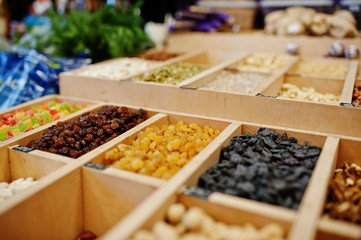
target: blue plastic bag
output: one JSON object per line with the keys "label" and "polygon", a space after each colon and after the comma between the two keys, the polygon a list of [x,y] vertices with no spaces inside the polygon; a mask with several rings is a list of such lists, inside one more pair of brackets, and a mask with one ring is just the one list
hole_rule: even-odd
{"label": "blue plastic bag", "polygon": [[59,85],[58,76],[60,72],[71,70],[90,63],[89,59],[88,59],[83,56],[65,59],[53,59],[34,50],[20,49],[15,49],[8,53],[0,52],[0,110],[4,110],[15,105],[46,95],[59,93]]}

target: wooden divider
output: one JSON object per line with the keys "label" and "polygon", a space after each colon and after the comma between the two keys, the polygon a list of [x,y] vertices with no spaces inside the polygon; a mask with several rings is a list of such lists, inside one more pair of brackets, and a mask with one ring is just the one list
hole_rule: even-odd
{"label": "wooden divider", "polygon": [[290,231],[289,239],[293,240],[314,239],[316,234],[318,221],[320,216],[323,211],[323,206],[325,201],[328,188],[327,187],[332,173],[336,163],[339,139],[330,137],[327,137],[320,156],[314,169],[307,188],[305,192],[298,211],[297,217]]}
{"label": "wooden divider", "polygon": [[217,74],[219,73],[225,68],[249,55],[248,53],[241,53],[243,54],[238,54],[233,56],[229,59],[217,65],[202,72],[191,78],[187,79],[183,81],[176,85],[186,86],[199,87],[201,87],[201,84],[203,84],[208,81]]}
{"label": "wooden divider", "polygon": [[320,240],[331,240],[329,239],[336,240],[360,240],[361,238],[361,228],[359,224],[351,224],[343,221],[335,220],[323,217],[319,222],[318,227],[317,238],[315,239]]}
{"label": "wooden divider", "polygon": [[352,101],[353,91],[356,79],[357,70],[358,66],[358,61],[354,60],[350,62],[350,67],[344,84],[343,89],[340,100],[341,103],[351,103]]}
{"label": "wooden divider", "polygon": [[12,146],[19,145],[25,146],[29,141],[41,135],[46,129],[55,124],[59,121],[66,121],[73,118],[78,116],[99,106],[97,104],[95,101],[79,99],[77,98],[55,95],[50,95],[43,98],[40,98],[27,103],[21,104],[1,113],[9,112],[13,111],[17,109],[25,109],[35,104],[38,104],[45,101],[57,100],[64,101],[76,101],[73,103],[93,103],[93,105],[87,108],[78,111],[74,113],[64,117],[58,120],[39,127],[28,132],[22,134],[0,143],[0,179],[3,179],[5,181],[10,181],[10,176],[9,155],[8,148]]}
{"label": "wooden divider", "polygon": [[[293,224],[293,223],[297,216],[297,212],[293,210],[252,200],[247,199],[222,193],[215,192],[209,196],[208,201],[212,203],[216,203],[222,206],[231,207],[238,210],[243,213],[240,217],[254,223],[256,227],[261,227],[266,224],[272,222],[276,222],[282,226],[288,233]],[[223,218],[227,218],[226,214]]]}

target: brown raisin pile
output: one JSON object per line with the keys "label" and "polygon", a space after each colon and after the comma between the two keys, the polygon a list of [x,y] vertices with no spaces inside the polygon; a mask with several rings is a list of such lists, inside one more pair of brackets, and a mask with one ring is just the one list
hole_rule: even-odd
{"label": "brown raisin pile", "polygon": [[95,111],[86,113],[75,120],[66,122],[59,122],[46,130],[39,138],[31,141],[26,145],[28,147],[75,158],[79,157],[84,154],[113,139],[133,127],[142,122],[146,119],[146,113],[143,109],[136,110],[132,110],[125,107],[112,106],[106,105]]}

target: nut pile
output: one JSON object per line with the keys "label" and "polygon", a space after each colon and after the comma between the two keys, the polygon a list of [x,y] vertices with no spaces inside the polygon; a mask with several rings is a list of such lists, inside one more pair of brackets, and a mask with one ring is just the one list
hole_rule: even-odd
{"label": "nut pile", "polygon": [[223,91],[238,92],[245,93],[249,93],[262,83],[267,80],[267,76],[256,73],[244,73],[224,70],[216,77],[214,81],[208,83],[207,85],[203,86],[203,88],[214,90]]}
{"label": "nut pile", "polygon": [[352,104],[357,105],[361,105],[361,84],[356,83],[354,87],[353,95],[352,100]]}
{"label": "nut pile", "polygon": [[346,163],[341,168],[337,168],[334,172],[334,174],[329,184],[329,190],[325,207],[325,213],[331,217],[337,219],[348,221],[355,223],[361,224],[361,167],[354,163],[350,164]]}
{"label": "nut pile", "polygon": [[30,178],[23,179],[25,178],[20,178],[10,183],[10,184],[6,182],[1,182],[0,185],[0,203],[5,201],[8,198],[12,196],[38,182],[39,181],[34,181],[34,179],[29,177]]}
{"label": "nut pile", "polygon": [[325,35],[330,35],[338,38],[351,37],[355,37],[359,35],[356,27],[356,21],[352,13],[346,10],[338,10],[334,12],[334,15],[316,12],[316,10],[311,8],[297,7],[290,7],[285,10],[274,11],[268,14],[265,18],[265,32],[267,33],[281,35],[314,35],[318,36]]}
{"label": "nut pile", "polygon": [[79,157],[116,137],[140,123],[146,119],[146,113],[143,109],[137,110],[132,110],[125,107],[121,107],[106,105],[93,112],[89,112],[74,120],[66,122],[60,122],[45,130],[42,136],[35,140],[31,140],[26,146],[28,147],[75,158]]}
{"label": "nut pile", "polygon": [[301,200],[322,149],[312,145],[307,146],[306,142],[302,145],[297,144],[297,139],[293,137],[288,138],[285,131],[280,138],[278,132],[268,129],[260,128],[257,134],[253,134],[247,133],[240,136],[233,137],[228,146],[222,149],[219,161],[199,177],[198,188],[188,189],[186,194],[190,194],[205,198],[212,192],[220,192],[272,204],[294,209],[298,209]]}
{"label": "nut pile", "polygon": [[160,62],[150,61],[139,58],[123,58],[115,60],[110,62],[93,65],[87,66],[73,73],[82,76],[95,77],[108,79],[117,80],[128,77],[146,70],[158,65]]}
{"label": "nut pile", "polygon": [[332,103],[336,103],[340,100],[340,96],[339,95],[337,96],[333,94],[328,93],[324,94],[314,91],[316,90],[312,87],[309,88],[305,87],[299,88],[295,85],[287,83],[284,83],[281,88],[279,93],[278,94],[279,97],[288,98],[294,99],[311,101],[318,102]]}
{"label": "nut pile", "polygon": [[151,126],[138,133],[136,138],[130,145],[120,144],[115,148],[110,150],[105,154],[104,165],[110,165],[116,168],[130,171],[164,179],[168,179],[172,176],[206,146],[221,132],[208,126],[202,127],[195,123],[185,124],[182,120],[176,124],[161,125],[161,127],[155,126]]}
{"label": "nut pile", "polygon": [[232,67],[234,67],[242,71],[247,71],[268,72],[276,72],[286,65],[291,59],[289,56],[285,55],[277,55],[269,53],[256,53],[243,59],[237,63]]}
{"label": "nut pile", "polygon": [[150,82],[170,84],[176,85],[176,84],[192,77],[205,70],[205,68],[204,67],[192,64],[191,63],[179,62],[156,69],[139,77],[134,77],[133,80]]}
{"label": "nut pile", "polygon": [[151,53],[147,53],[139,56],[139,57],[147,60],[160,61],[165,61],[178,56],[181,54],[174,53],[170,53],[166,51],[162,50],[164,51],[158,51]]}
{"label": "nut pile", "polygon": [[287,72],[292,73],[293,73],[305,75],[309,75],[323,77],[333,77],[344,78],[346,77],[348,72],[348,68],[342,64],[338,64],[321,61],[313,60],[300,60]]}
{"label": "nut pile", "polygon": [[168,208],[166,214],[166,221],[157,221],[152,228],[152,230],[138,230],[130,240],[204,240],[208,239],[217,240],[239,240],[243,239],[262,240],[280,240],[285,239],[285,231],[278,224],[272,223],[266,225],[259,229],[255,228],[252,224],[246,222],[243,226],[237,225],[230,225],[217,221],[207,214],[200,207],[192,207],[188,209],[182,204],[178,203],[174,203]]}

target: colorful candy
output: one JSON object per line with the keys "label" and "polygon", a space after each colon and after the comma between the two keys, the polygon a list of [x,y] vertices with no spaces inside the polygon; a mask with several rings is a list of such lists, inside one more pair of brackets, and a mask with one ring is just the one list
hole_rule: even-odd
{"label": "colorful candy", "polygon": [[29,110],[19,109],[12,112],[3,114],[0,121],[0,141],[4,141],[21,134],[29,131],[38,127],[59,119],[77,111],[81,109],[90,106],[86,104],[80,104],[78,105],[66,103],[60,103],[54,101],[50,102],[45,102],[39,105],[35,105],[31,106]]}

